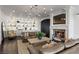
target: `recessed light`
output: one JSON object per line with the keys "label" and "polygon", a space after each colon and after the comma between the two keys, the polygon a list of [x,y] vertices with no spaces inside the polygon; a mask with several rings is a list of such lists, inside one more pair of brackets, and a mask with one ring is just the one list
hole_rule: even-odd
{"label": "recessed light", "polygon": [[15,12],[15,10],[12,10],[12,12]]}
{"label": "recessed light", "polygon": [[53,11],[52,7],[50,10]]}
{"label": "recessed light", "polygon": [[27,10],[24,11],[27,12]]}
{"label": "recessed light", "polygon": [[42,8],[45,10],[47,8]]}
{"label": "recessed light", "polygon": [[31,10],[33,7],[34,6],[30,6]]}

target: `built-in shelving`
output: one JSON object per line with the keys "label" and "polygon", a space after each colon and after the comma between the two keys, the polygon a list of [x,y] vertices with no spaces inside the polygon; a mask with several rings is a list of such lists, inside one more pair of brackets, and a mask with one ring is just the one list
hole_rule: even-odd
{"label": "built-in shelving", "polygon": [[8,32],[15,32],[17,36],[18,35],[21,34],[23,32],[36,32],[40,31],[39,26],[39,20],[36,18],[31,18],[33,19],[29,18],[30,19],[26,18],[18,18],[14,17],[14,18],[11,19],[13,20],[8,20],[5,22],[4,23],[3,28],[5,35],[6,36]]}
{"label": "built-in shelving", "polygon": [[61,32],[63,34],[63,38],[66,38],[67,36],[67,31],[66,18],[66,13],[62,14],[64,13],[53,16],[53,20],[52,29],[53,34],[57,32]]}
{"label": "built-in shelving", "polygon": [[66,14],[59,14],[61,15],[57,15],[53,17],[53,24],[66,24]]}

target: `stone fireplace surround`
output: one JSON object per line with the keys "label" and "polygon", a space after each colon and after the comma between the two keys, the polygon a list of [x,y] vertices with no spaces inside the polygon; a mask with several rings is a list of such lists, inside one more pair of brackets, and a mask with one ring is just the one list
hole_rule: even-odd
{"label": "stone fireplace surround", "polygon": [[53,29],[53,32],[56,37],[58,31],[59,32],[63,35],[60,37],[66,39],[65,36],[65,29]]}
{"label": "stone fireplace surround", "polygon": [[68,38],[68,30],[66,29],[68,29],[66,25],[67,24],[60,24],[56,25],[52,25],[51,31],[52,29],[52,34],[53,34],[58,31],[63,33],[64,39],[67,40]]}

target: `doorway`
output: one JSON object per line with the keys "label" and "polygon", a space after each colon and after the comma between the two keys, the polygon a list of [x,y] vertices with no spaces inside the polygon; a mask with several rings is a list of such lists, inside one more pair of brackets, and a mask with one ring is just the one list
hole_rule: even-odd
{"label": "doorway", "polygon": [[45,20],[41,21],[41,32],[45,33],[46,38],[47,37],[50,37],[50,19],[43,19]]}

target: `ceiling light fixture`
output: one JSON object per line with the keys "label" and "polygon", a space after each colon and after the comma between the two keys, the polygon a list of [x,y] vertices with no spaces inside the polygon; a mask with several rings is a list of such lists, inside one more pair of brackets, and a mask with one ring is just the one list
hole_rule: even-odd
{"label": "ceiling light fixture", "polygon": [[30,9],[37,7],[39,5],[33,5],[29,7],[32,8]]}
{"label": "ceiling light fixture", "polygon": [[24,11],[27,12],[27,10]]}
{"label": "ceiling light fixture", "polygon": [[30,8],[33,8],[33,6],[30,6]]}
{"label": "ceiling light fixture", "polygon": [[49,9],[52,11],[53,11],[53,8]]}
{"label": "ceiling light fixture", "polygon": [[15,11],[16,10],[12,10],[13,14]]}
{"label": "ceiling light fixture", "polygon": [[46,8],[42,8],[45,10],[46,10]]}

